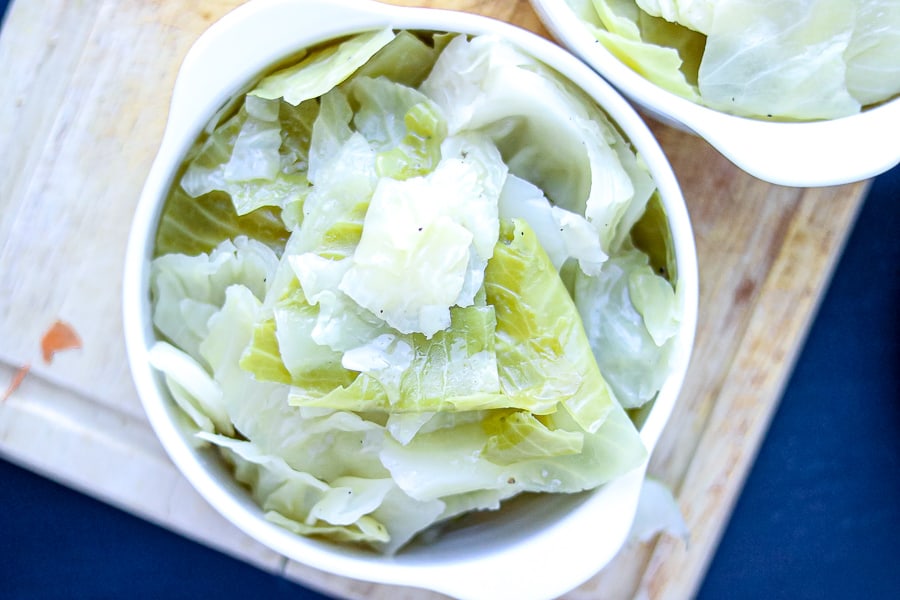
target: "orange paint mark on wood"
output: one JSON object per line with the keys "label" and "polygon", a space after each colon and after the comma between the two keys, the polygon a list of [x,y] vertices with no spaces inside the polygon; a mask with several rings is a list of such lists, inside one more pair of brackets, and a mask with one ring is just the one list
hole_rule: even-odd
{"label": "orange paint mark on wood", "polygon": [[57,320],[47,331],[44,335],[41,341],[42,356],[45,363],[50,364],[55,353],[66,350],[73,349],[77,349],[82,347],[81,339],[70,325],[62,321]]}
{"label": "orange paint mark on wood", "polygon": [[30,370],[30,364],[26,364],[17,371],[3,395],[0,402],[5,402],[18,388]]}

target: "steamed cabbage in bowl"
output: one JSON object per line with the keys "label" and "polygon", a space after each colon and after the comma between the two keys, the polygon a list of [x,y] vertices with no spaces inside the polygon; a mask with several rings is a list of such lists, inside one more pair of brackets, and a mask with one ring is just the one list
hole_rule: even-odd
{"label": "steamed cabbage in bowl", "polygon": [[900,4],[894,0],[785,0],[771,1],[737,0],[565,0],[602,45],[624,63],[651,82],[682,97],[723,112],[753,118],[803,121],[840,118],[896,97],[900,92]]}
{"label": "steamed cabbage in bowl", "polygon": [[386,30],[362,33],[309,51],[252,84],[217,114],[185,158],[160,218],[151,273],[152,317],[159,338],[149,353],[196,444],[217,447],[272,521],[294,532],[394,552],[418,534],[464,513],[499,508],[502,501],[525,492],[571,493],[595,488],[641,465],[647,456],[635,427],[669,373],[681,300],[667,226],[652,178],[634,150],[596,105],[552,70],[500,38]]}

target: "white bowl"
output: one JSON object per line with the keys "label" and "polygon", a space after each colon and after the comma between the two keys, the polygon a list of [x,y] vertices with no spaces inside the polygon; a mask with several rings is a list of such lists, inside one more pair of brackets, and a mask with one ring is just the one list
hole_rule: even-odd
{"label": "white bowl", "polygon": [[702,137],[736,165],[757,178],[776,184],[803,187],[834,185],[862,180],[884,172],[900,162],[900,146],[891,132],[900,131],[900,97],[848,117],[814,122],[771,122],[730,115],[692,102],[655,85],[628,67],[598,42],[564,0],[531,0],[534,9],[555,38],[587,63],[626,96],[660,121],[692,132]]}
{"label": "white bowl", "polygon": [[585,65],[553,43],[509,24],[466,13],[390,6],[365,0],[261,0],[248,2],[216,23],[197,41],[185,59],[175,85],[167,127],[138,204],[127,252],[124,285],[124,326],[131,370],[148,418],[171,459],[200,494],[227,519],[255,539],[287,557],[325,571],[355,579],[425,588],[462,598],[552,598],[572,589],[601,569],[618,550],[630,527],[643,475],[643,467],[589,494],[547,495],[513,502],[472,526],[456,530],[429,544],[415,544],[390,557],[299,536],[268,522],[247,491],[237,483],[215,451],[194,449],[176,423],[176,409],[160,376],[149,366],[148,351],[156,339],[150,317],[149,273],[156,227],[167,192],[187,151],[211,116],[227,101],[277,61],[302,49],[341,36],[385,27],[500,35],[557,70],[597,101],[641,153],[657,183],[671,230],[684,309],[676,363],[640,433],[644,444],[652,449],[675,403],[687,366],[695,332],[697,304],[697,271],[695,247],[685,204],[668,162],[646,126],[627,102]]}

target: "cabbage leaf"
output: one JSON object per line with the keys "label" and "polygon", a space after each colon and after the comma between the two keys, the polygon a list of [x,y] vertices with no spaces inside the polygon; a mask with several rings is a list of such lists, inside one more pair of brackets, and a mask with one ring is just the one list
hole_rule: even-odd
{"label": "cabbage leaf", "polygon": [[859,2],[854,30],[844,56],[847,63],[847,86],[851,95],[863,105],[875,104],[900,94],[900,45],[900,3],[889,0],[867,0]]}
{"label": "cabbage leaf", "polygon": [[670,283],[652,270],[646,254],[632,247],[609,259],[598,277],[588,277],[576,274],[575,301],[595,358],[620,404],[628,409],[641,406],[654,398],[669,371],[674,336],[679,326],[679,305],[677,296]]}
{"label": "cabbage leaf", "polygon": [[526,222],[515,219],[505,223],[501,238],[485,273],[485,287],[488,301],[496,310],[497,325],[496,340],[501,390],[513,400],[512,406],[524,407],[537,414],[555,412],[557,404],[562,404],[584,430],[595,433],[617,402],[596,363],[573,301],[534,232]]}
{"label": "cabbage leaf", "polygon": [[450,135],[466,130],[481,130],[496,144],[511,173],[540,187],[551,201],[563,208],[583,215],[600,230],[604,251],[608,250],[621,213],[634,197],[634,186],[609,142],[610,128],[605,118],[585,108],[586,103],[531,57],[488,36],[478,37],[471,40],[459,35],[451,41],[420,88],[440,106],[446,116]]}
{"label": "cabbage leaf", "polygon": [[352,75],[379,51],[391,42],[396,35],[389,29],[383,29],[356,35],[338,44],[324,47],[309,54],[296,64],[271,74],[262,79],[249,95],[267,99],[283,98],[288,103],[296,106],[304,101],[320,97],[339,85]]}
{"label": "cabbage leaf", "polygon": [[775,2],[760,2],[756,0],[724,0],[716,4],[715,13],[699,72],[699,88],[705,103],[714,108],[748,116],[777,116],[808,120],[840,117],[858,112],[861,104],[847,91],[845,54],[853,31],[857,4],[840,0],[786,0]]}
{"label": "cabbage leaf", "polygon": [[271,248],[255,240],[240,236],[232,240],[225,240],[209,253],[192,256],[180,254],[167,254],[154,260],[151,267],[151,294],[153,301],[153,325],[176,346],[195,358],[199,358],[199,346],[208,335],[208,321],[224,303],[227,288],[234,284],[243,284],[259,299],[267,294],[267,281],[277,267],[278,259]]}
{"label": "cabbage leaf", "polygon": [[[450,325],[450,307],[470,305],[480,284],[483,265],[489,257],[497,237],[498,219],[497,201],[506,171],[496,151],[491,165],[480,164],[477,160],[451,157],[443,159],[430,174],[402,180],[384,177],[379,180],[371,200],[364,224],[361,238],[339,287],[342,292],[402,333],[420,332],[429,337]],[[487,179],[480,177],[483,173],[496,174]]]}

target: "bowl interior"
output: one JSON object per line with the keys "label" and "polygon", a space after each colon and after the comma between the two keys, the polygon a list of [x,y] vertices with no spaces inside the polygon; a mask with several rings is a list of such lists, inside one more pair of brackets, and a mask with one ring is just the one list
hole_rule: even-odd
{"label": "bowl interior", "polygon": [[[163,378],[150,367],[147,354],[156,337],[150,319],[149,272],[155,232],[165,198],[188,148],[213,116],[229,99],[244,89],[272,65],[303,48],[354,33],[389,26],[402,29],[500,35],[524,49],[580,87],[600,105],[642,155],[658,185],[672,238],[683,310],[676,363],[641,431],[643,442],[652,449],[674,405],[688,364],[696,324],[697,282],[696,255],[688,216],[677,182],[659,146],[631,106],[584,65],[557,46],[510,25],[477,16],[436,10],[400,8],[350,0],[276,0],[248,3],[218,22],[199,40],[185,60],[174,90],[169,122],[158,155],[149,174],[136,213],[127,253],[124,289],[125,333],[132,373],[150,422],[174,462],[198,491],[231,522],[277,552],[320,569],[355,578],[428,587],[463,596],[470,595],[444,569],[451,564],[466,569],[471,578],[487,574],[496,590],[520,589],[522,594],[548,598],[570,589],[598,570],[608,558],[581,546],[580,539],[606,533],[605,526],[627,531],[637,498],[620,496],[623,489],[638,489],[641,471],[592,492],[572,495],[523,496],[505,504],[503,510],[468,516],[446,527],[436,539],[415,542],[395,556],[387,557],[293,534],[267,521],[247,490],[237,483],[217,451],[196,449],[180,428],[178,411],[168,397]],[[529,560],[537,572],[544,563],[559,563],[556,578],[523,577]],[[516,572],[516,582],[497,577],[498,569]],[[611,520],[602,515],[612,510],[624,517]]]}

